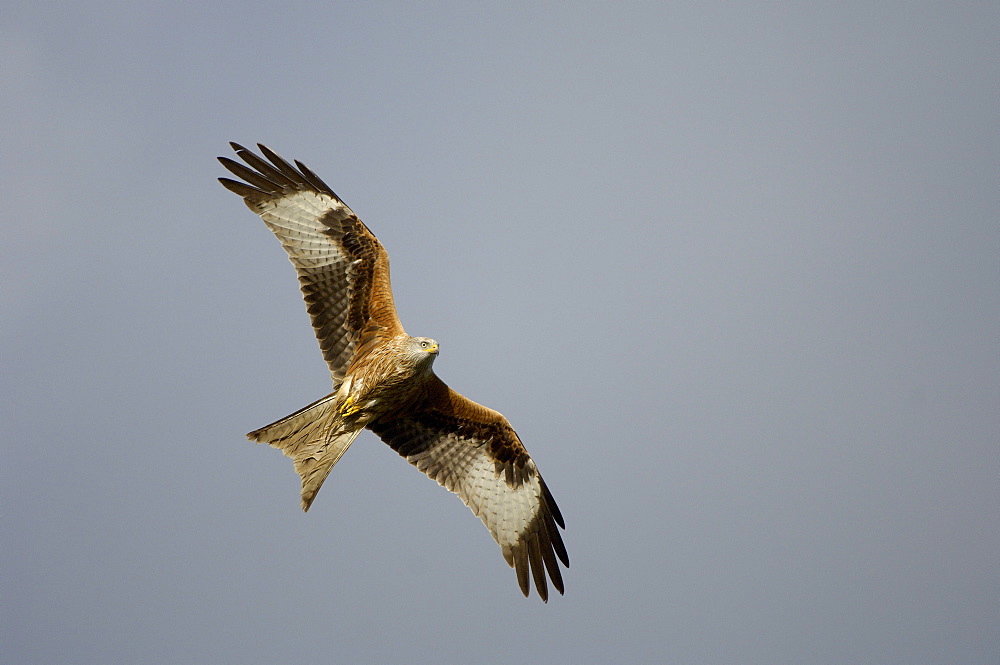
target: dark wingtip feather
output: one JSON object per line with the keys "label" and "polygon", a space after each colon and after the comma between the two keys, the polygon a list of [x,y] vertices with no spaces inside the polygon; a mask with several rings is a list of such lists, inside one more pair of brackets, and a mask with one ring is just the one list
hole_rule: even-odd
{"label": "dark wingtip feather", "polygon": [[278,168],[290,167],[290,165],[274,151],[262,143],[256,143],[262,155],[274,164]]}
{"label": "dark wingtip feather", "polygon": [[256,171],[230,159],[224,158],[219,158],[219,161],[232,173],[246,182],[264,192],[276,193],[282,191],[282,184],[275,181],[281,178],[277,177],[268,178],[260,172]]}
{"label": "dark wingtip feather", "polygon": [[301,161],[295,160],[295,165],[303,176],[315,187],[320,191],[324,191],[342,202],[340,198],[332,189],[332,188],[310,169],[304,164]]}
{"label": "dark wingtip feather", "polygon": [[258,143],[258,147],[265,158],[284,175],[294,181],[300,181],[302,178],[302,174],[298,172],[295,168],[279,155],[262,143]]}
{"label": "dark wingtip feather", "polygon": [[557,529],[553,528],[550,535],[551,537],[553,548],[562,563],[568,568],[570,564],[567,550]]}
{"label": "dark wingtip feather", "polygon": [[221,184],[229,190],[238,195],[244,198],[265,193],[245,183],[223,177],[217,178]]}
{"label": "dark wingtip feather", "polygon": [[539,541],[539,535],[536,533],[531,535],[528,541],[528,558],[537,593],[544,603],[548,601],[548,593],[545,569],[542,560],[542,556]]}
{"label": "dark wingtip feather", "polygon": [[565,529],[565,523],[562,514],[557,505],[546,484],[540,479],[544,500],[547,505],[548,506],[554,520],[559,526]]}
{"label": "dark wingtip feather", "polygon": [[541,554],[544,565],[555,588],[560,594],[564,594],[564,585],[559,566],[554,553],[551,532],[556,530],[556,526],[550,520],[546,520],[544,524],[544,530],[539,533],[541,548]]}
{"label": "dark wingtip feather", "polygon": [[526,598],[529,596],[530,590],[528,571],[529,566],[526,549],[520,543],[514,550],[515,569],[519,586],[523,594]]}

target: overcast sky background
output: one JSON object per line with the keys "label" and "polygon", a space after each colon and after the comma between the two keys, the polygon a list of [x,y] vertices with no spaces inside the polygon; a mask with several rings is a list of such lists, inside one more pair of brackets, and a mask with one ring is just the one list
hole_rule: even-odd
{"label": "overcast sky background", "polygon": [[[520,662],[837,663],[997,663],[1000,642],[1000,4],[984,3],[674,4],[241,4],[7,2],[0,31],[0,195],[4,208],[0,257],[0,411],[4,427],[0,483],[0,661],[7,663],[499,663]],[[286,457],[243,436],[329,392],[329,380],[287,259],[263,224],[216,182],[228,141],[263,142],[320,173],[377,234],[391,254],[396,302],[407,331],[442,342],[436,372],[457,390],[506,414],[539,464],[567,520],[566,597],[524,599],[488,532],[457,499],[417,472],[371,434],[363,434],[333,472],[308,515],[299,510],[299,482]]]}

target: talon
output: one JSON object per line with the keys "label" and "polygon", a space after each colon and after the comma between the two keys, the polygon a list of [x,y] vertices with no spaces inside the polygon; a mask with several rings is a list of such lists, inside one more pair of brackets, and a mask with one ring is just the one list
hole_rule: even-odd
{"label": "talon", "polygon": [[348,396],[345,400],[340,409],[341,416],[347,416],[359,410],[356,406],[352,406],[353,401],[354,401],[352,396]]}

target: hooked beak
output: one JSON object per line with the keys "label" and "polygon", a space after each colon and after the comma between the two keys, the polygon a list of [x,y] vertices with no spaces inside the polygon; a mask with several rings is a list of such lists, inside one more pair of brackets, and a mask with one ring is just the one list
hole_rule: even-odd
{"label": "hooked beak", "polygon": [[439,353],[439,348],[438,344],[434,344],[427,348],[426,351],[431,354],[436,355]]}

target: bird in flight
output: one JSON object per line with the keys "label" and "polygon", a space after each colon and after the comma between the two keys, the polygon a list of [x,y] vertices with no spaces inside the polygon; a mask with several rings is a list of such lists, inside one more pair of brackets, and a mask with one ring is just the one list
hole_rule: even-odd
{"label": "bird in flight", "polygon": [[315,333],[332,377],[333,392],[294,413],[248,434],[249,440],[274,446],[291,458],[301,479],[301,506],[307,511],[331,470],[362,430],[368,428],[419,470],[455,494],[479,517],[497,542],[507,563],[515,569],[520,589],[527,598],[530,591],[529,573],[540,599],[548,602],[547,576],[561,595],[564,589],[559,562],[568,567],[570,562],[558,528],[565,528],[563,517],[531,457],[504,416],[453,391],[431,371],[440,348],[434,339],[408,336],[398,318],[391,293],[388,255],[376,237],[330,187],[298,160],[291,164],[262,144],[257,144],[264,158],[235,143],[230,144],[245,165],[223,156],[218,159],[238,179],[218,178],[223,186],[241,197],[277,237],[295,268]]}

